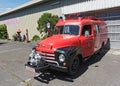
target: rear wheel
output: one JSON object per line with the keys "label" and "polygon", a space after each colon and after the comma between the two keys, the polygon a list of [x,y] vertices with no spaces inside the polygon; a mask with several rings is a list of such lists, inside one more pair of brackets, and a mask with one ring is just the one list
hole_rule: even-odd
{"label": "rear wheel", "polygon": [[69,69],[68,71],[69,75],[76,75],[78,73],[80,65],[80,61],[78,57],[76,56],[75,58],[74,56],[70,62]]}

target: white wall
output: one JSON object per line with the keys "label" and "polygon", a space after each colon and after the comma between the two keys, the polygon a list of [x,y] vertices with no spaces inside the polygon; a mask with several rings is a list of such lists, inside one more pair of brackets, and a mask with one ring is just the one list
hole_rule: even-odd
{"label": "white wall", "polygon": [[90,0],[88,1],[87,1],[75,4],[71,5],[69,5],[62,7],[62,14],[67,14],[81,12],[91,11],[103,9],[109,8],[116,7],[120,6],[120,0]]}

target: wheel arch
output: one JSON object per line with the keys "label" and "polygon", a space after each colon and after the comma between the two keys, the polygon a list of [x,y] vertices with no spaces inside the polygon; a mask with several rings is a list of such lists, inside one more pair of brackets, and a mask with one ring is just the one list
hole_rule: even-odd
{"label": "wheel arch", "polygon": [[83,61],[83,58],[81,54],[78,54],[77,56],[79,59],[81,65]]}

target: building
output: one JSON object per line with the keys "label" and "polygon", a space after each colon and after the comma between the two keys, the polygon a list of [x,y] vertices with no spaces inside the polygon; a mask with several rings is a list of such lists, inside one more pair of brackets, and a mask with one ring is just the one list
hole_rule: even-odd
{"label": "building", "polygon": [[22,33],[22,35],[26,34],[26,29],[28,29],[29,35],[29,39],[33,39],[32,38],[35,34],[39,35],[39,33],[36,28],[37,28],[37,21],[40,16],[44,13],[46,12],[54,14],[59,16],[64,15],[66,15],[74,13],[80,13],[85,16],[89,15],[90,16],[94,16],[99,17],[105,19],[108,25],[109,31],[109,35],[111,42],[111,47],[114,48],[120,48],[119,43],[120,45],[120,0],[109,0],[111,1],[105,0],[33,0],[29,2],[11,10],[2,14],[0,14],[0,24],[6,24],[8,28],[8,32],[10,39],[12,39],[12,35],[19,29],[21,29]]}
{"label": "building", "polygon": [[61,15],[60,9],[58,5],[54,5],[54,4],[57,0],[56,1],[52,1],[52,2],[49,0],[35,0],[31,1],[18,7],[11,10],[7,12],[0,15],[0,24],[5,24],[7,25],[8,35],[9,33],[9,38],[12,39],[13,34],[17,32],[18,28],[19,29],[22,31],[21,34],[21,35],[25,35],[26,33],[26,29],[28,29],[29,39],[31,40],[33,36],[37,34],[37,35],[41,34],[37,31],[37,22],[41,15],[46,12],[52,13],[57,15]]}

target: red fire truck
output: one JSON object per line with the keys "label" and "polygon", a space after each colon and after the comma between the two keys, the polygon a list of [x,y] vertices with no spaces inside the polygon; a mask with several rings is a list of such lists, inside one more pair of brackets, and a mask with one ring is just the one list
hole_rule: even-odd
{"label": "red fire truck", "polygon": [[55,27],[53,36],[47,38],[47,39],[40,41],[40,43],[33,49],[31,54],[30,54],[28,63],[26,65],[26,69],[30,70],[34,72],[39,72],[42,70],[48,69],[52,69],[69,73],[71,75],[73,75],[77,73],[80,68],[80,66],[85,59],[89,57],[90,57],[96,53],[98,53],[102,48],[102,47],[106,45],[108,41],[108,30],[105,22],[104,21],[104,20],[94,17],[90,16],[86,17],[79,17],[76,19],[70,19],[72,18],[66,19],[67,20],[61,18],[57,23]]}

